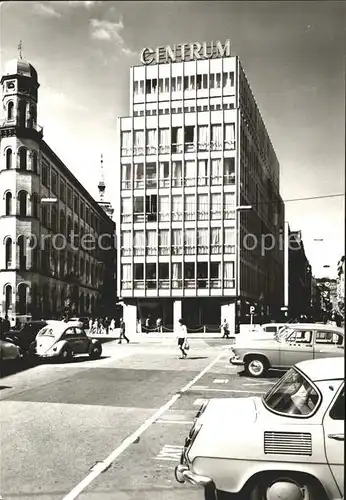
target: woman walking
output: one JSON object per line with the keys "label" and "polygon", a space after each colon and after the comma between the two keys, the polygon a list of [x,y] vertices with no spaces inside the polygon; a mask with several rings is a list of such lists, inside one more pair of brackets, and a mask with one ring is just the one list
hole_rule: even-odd
{"label": "woman walking", "polygon": [[179,320],[178,333],[178,345],[182,355],[179,359],[185,359],[187,356],[186,348],[187,344],[187,328],[182,319]]}

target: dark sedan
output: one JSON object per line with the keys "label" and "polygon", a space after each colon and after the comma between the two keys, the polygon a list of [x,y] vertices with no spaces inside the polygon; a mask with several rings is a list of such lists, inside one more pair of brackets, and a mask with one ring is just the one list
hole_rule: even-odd
{"label": "dark sedan", "polygon": [[30,346],[35,339],[37,334],[41,329],[47,325],[47,321],[39,320],[37,321],[30,321],[26,323],[19,329],[10,330],[6,332],[1,335],[2,340],[11,342],[21,348],[22,352],[27,352]]}

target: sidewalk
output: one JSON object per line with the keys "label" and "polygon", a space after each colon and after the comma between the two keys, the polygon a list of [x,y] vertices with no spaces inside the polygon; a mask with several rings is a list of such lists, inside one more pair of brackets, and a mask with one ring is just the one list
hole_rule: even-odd
{"label": "sidewalk", "polygon": [[[177,335],[173,332],[168,332],[158,333],[160,332],[140,333],[136,332],[134,333],[129,333],[128,335],[130,340],[140,342],[140,341],[147,342],[159,342],[163,340],[169,340],[176,341]],[[188,339],[221,339],[222,337],[221,332],[200,332],[196,333],[188,333]],[[118,328],[111,334],[87,335],[93,338],[112,340],[118,340],[120,336],[120,329]]]}

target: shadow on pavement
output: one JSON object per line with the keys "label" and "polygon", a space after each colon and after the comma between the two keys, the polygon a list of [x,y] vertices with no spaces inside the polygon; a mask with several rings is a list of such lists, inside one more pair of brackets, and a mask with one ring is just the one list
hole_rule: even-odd
{"label": "shadow on pavement", "polygon": [[206,356],[199,357],[197,356],[187,356],[187,358],[185,359],[196,360],[208,359],[208,357]]}
{"label": "shadow on pavement", "polygon": [[[255,380],[257,379],[280,378],[285,372],[286,371],[275,370],[270,370],[262,376],[260,377],[251,377]],[[249,376],[244,370],[240,372],[237,374],[241,377],[245,377],[249,378]]]}
{"label": "shadow on pavement", "polygon": [[24,360],[20,361],[10,361],[2,362],[2,366],[0,368],[0,378],[1,378],[21,372],[25,371],[37,365],[38,364],[36,360]]}

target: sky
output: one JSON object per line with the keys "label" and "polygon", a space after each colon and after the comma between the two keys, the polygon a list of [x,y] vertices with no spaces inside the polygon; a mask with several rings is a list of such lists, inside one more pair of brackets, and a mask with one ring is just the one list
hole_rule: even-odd
{"label": "sky", "polygon": [[[346,1],[330,1],[313,2],[209,1],[202,2],[90,1],[1,2],[0,23],[1,73],[7,60],[18,57],[18,43],[22,40],[22,54],[38,71],[40,86],[39,93],[38,122],[44,126],[44,139],[94,197],[98,198],[97,186],[100,176],[100,156],[103,152],[107,199],[118,208],[119,160],[117,150],[118,116],[129,116],[129,85],[130,67],[141,64],[139,54],[142,48],[191,42],[231,39],[232,54],[240,58],[280,163],[280,189],[283,200],[340,194],[345,192],[345,141]],[[344,196],[303,201],[288,201],[285,205],[286,218],[292,230],[301,230],[306,252],[315,276],[335,276],[337,262],[344,253]]]}

